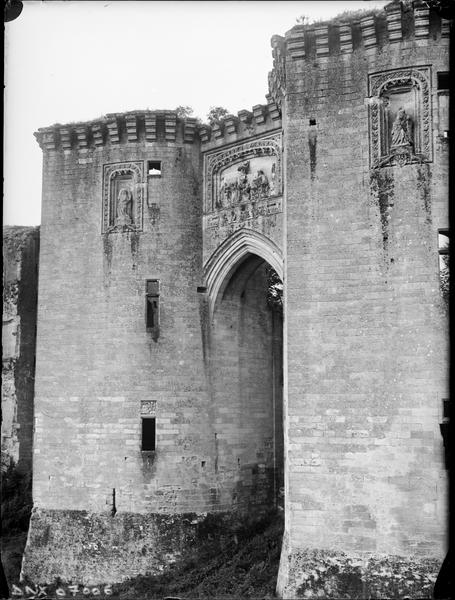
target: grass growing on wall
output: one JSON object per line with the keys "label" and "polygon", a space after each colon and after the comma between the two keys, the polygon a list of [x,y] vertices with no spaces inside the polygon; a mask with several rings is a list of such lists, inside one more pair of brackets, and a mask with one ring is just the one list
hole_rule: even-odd
{"label": "grass growing on wall", "polygon": [[280,514],[270,513],[267,517],[256,523],[244,522],[231,532],[216,520],[216,516],[212,516],[212,522],[204,524],[199,533],[199,543],[193,548],[189,548],[183,558],[163,574],[154,576],[140,576],[113,587],[114,597],[123,600],[161,599],[167,596],[174,596],[188,598],[274,598],[279,564],[283,526],[283,519]]}
{"label": "grass growing on wall", "polygon": [[23,553],[26,541],[32,505],[31,482],[31,475],[19,472],[14,464],[10,464],[2,473],[1,480],[1,514],[2,536],[1,548],[2,562],[6,577],[9,584],[18,581]]}

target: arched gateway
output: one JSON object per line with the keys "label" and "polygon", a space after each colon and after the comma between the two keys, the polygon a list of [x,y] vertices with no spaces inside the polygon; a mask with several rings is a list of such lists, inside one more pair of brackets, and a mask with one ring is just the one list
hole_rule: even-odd
{"label": "arched gateway", "polygon": [[[22,567],[25,580],[46,583],[56,579],[97,586],[148,572],[159,573],[193,545],[200,522],[213,513],[256,515],[277,503],[285,470],[285,531],[277,592],[284,598],[427,597],[445,553],[446,478],[439,425],[448,404],[447,368],[446,247],[449,237],[446,205],[448,45],[449,23],[421,3],[391,2],[383,13],[340,24],[296,25],[284,35],[272,38],[274,62],[267,105],[256,105],[209,127],[170,111],[139,111],[42,129],[36,135],[43,151],[43,200],[40,251],[33,438],[33,513]],[[285,282],[285,352],[281,310],[270,298]],[[405,123],[407,136],[394,135],[397,122]]]}
{"label": "arched gateway", "polygon": [[281,297],[283,270],[282,252],[277,245],[264,234],[245,228],[234,233],[219,246],[207,263],[204,270],[209,310],[209,349],[210,393],[215,435],[216,473],[221,505],[251,516],[257,516],[277,506],[282,500],[284,480],[283,439],[283,315]]}
{"label": "arched gateway", "polygon": [[207,262],[204,268],[204,277],[206,285],[211,317],[219,294],[223,292],[232,275],[239,265],[251,255],[256,255],[268,263],[275,271],[283,282],[283,260],[282,251],[275,242],[263,234],[251,229],[246,228],[237,231],[228,238],[220,245]]}
{"label": "arched gateway", "polygon": [[282,138],[275,122],[270,120],[262,135],[253,140],[239,136],[235,144],[208,145],[204,156],[203,277],[208,307],[207,353],[212,417],[214,425],[216,466],[215,473],[220,506],[255,517],[282,502],[284,479],[283,416],[283,312],[281,297],[284,275],[283,252]]}

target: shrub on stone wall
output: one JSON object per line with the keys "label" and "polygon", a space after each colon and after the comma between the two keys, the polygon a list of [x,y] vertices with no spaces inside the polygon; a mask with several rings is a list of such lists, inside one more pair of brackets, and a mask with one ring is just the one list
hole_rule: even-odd
{"label": "shrub on stone wall", "polygon": [[24,474],[18,471],[15,464],[12,462],[2,474],[2,499],[1,503],[2,521],[2,530],[4,535],[27,531],[29,522],[32,505],[31,486],[31,474]]}
{"label": "shrub on stone wall", "polygon": [[11,462],[2,472],[1,491],[2,489],[1,510],[2,540],[2,561],[7,580],[10,585],[18,580],[28,530],[32,504],[31,482],[32,478],[30,473],[24,474],[18,471],[15,464]]}

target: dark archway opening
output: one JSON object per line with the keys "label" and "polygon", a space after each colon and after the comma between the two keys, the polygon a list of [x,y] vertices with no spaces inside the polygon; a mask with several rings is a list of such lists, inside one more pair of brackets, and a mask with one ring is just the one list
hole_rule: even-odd
{"label": "dark archway opening", "polygon": [[241,513],[258,515],[283,504],[284,468],[283,429],[283,321],[282,282],[271,266],[257,255],[248,254],[232,273],[220,292],[215,305],[212,323],[211,360],[215,442],[215,468],[217,479],[219,509],[236,509]]}

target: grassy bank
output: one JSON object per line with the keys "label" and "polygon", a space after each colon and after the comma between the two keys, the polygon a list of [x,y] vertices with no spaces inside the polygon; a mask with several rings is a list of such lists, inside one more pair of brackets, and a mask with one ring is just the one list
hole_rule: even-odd
{"label": "grassy bank", "polygon": [[181,560],[163,574],[152,576],[139,576],[114,587],[114,594],[121,600],[146,600],[161,599],[167,596],[187,598],[221,598],[225,599],[252,598],[274,598],[280,556],[283,521],[281,514],[271,513],[258,523],[245,522],[230,530],[227,525],[213,518],[204,523],[199,533],[199,543],[193,548],[189,548]]}

